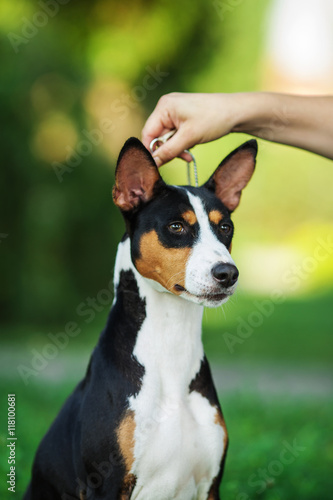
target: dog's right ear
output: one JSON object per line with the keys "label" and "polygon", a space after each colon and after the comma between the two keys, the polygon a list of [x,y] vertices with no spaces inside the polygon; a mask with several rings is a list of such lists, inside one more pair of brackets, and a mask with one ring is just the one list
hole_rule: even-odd
{"label": "dog's right ear", "polygon": [[158,186],[164,184],[157,167],[151,154],[137,138],[132,137],[126,141],[120,153],[117,164],[115,175],[115,184],[113,188],[113,199],[115,204],[123,211],[129,211],[136,207],[142,202],[147,202],[152,198]]}

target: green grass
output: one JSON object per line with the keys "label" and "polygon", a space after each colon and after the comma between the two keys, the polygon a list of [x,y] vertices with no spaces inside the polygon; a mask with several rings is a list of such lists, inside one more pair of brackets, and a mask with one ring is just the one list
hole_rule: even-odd
{"label": "green grass", "polygon": [[[264,400],[244,395],[240,397],[229,397],[223,399],[224,412],[230,437],[230,445],[223,483],[221,489],[221,497],[225,500],[244,500],[258,498],[269,500],[293,500],[300,497],[304,500],[331,500],[333,483],[332,473],[333,457],[333,443],[331,438],[333,429],[332,403],[323,405],[321,401],[311,401],[307,402],[278,400]],[[294,455],[286,449],[296,444]]]}

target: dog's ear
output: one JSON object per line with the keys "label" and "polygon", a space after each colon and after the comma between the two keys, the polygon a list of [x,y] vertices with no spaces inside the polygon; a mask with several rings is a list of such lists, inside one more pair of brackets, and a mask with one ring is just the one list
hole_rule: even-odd
{"label": "dog's ear", "polygon": [[251,178],[254,171],[258,146],[256,140],[253,139],[243,144],[232,152],[223,160],[209,179],[203,186],[215,192],[215,194],[231,212],[235,210],[239,204],[242,191]]}
{"label": "dog's ear", "polygon": [[140,202],[147,202],[152,198],[155,190],[158,185],[164,183],[152,156],[149,152],[137,138],[132,137],[126,141],[120,153],[117,164],[115,175],[115,184],[113,188],[113,199],[115,204],[123,211],[128,211],[138,206]]}

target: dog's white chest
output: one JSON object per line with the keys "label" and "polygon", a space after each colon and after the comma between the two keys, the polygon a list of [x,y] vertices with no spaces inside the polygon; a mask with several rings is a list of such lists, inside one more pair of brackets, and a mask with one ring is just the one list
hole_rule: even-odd
{"label": "dog's white chest", "polygon": [[224,431],[222,427],[216,423],[216,411],[203,396],[193,391],[186,400],[168,399],[160,401],[158,405],[149,405],[145,409],[140,403],[140,395],[137,399],[135,412],[136,431],[135,436],[134,460],[132,471],[137,477],[137,483],[131,497],[135,500],[207,500],[208,493],[214,478],[218,473],[221,459],[223,453]]}
{"label": "dog's white chest", "polygon": [[[147,318],[140,331],[134,351],[135,356],[145,369],[140,392],[129,399],[129,409],[133,411],[135,421],[134,442],[134,459],[131,472],[138,478],[130,500],[206,500],[213,480],[218,474],[223,453],[225,435],[223,427],[218,424],[217,409],[202,395],[195,391],[190,391],[190,383],[199,371],[203,354],[201,339],[201,312],[197,313],[197,306],[184,304],[175,322],[176,311],[172,310],[173,304],[178,304],[180,299],[163,293],[157,305],[149,300],[146,290],[147,304]],[[169,303],[162,305],[162,311],[168,311],[167,315],[161,315],[161,299]]]}

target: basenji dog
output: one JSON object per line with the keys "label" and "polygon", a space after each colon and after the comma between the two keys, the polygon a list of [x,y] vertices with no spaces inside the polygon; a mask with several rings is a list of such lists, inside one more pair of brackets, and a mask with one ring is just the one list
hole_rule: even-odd
{"label": "basenji dog", "polygon": [[25,496],[25,500],[98,500],[217,500],[228,443],[227,431],[201,338],[202,308],[220,306],[234,293],[238,279],[238,271],[230,254],[233,232],[231,214],[239,204],[241,193],[253,174],[257,149],[256,140],[248,141],[226,157],[204,185],[199,187],[166,185],[150,153],[138,139],[132,138],[125,143],[117,162],[113,199],[125,219],[126,233],[119,245],[115,266],[115,297],[106,326],[92,355],[85,378],[77,386],[39,446],[34,463],[31,483]]}

